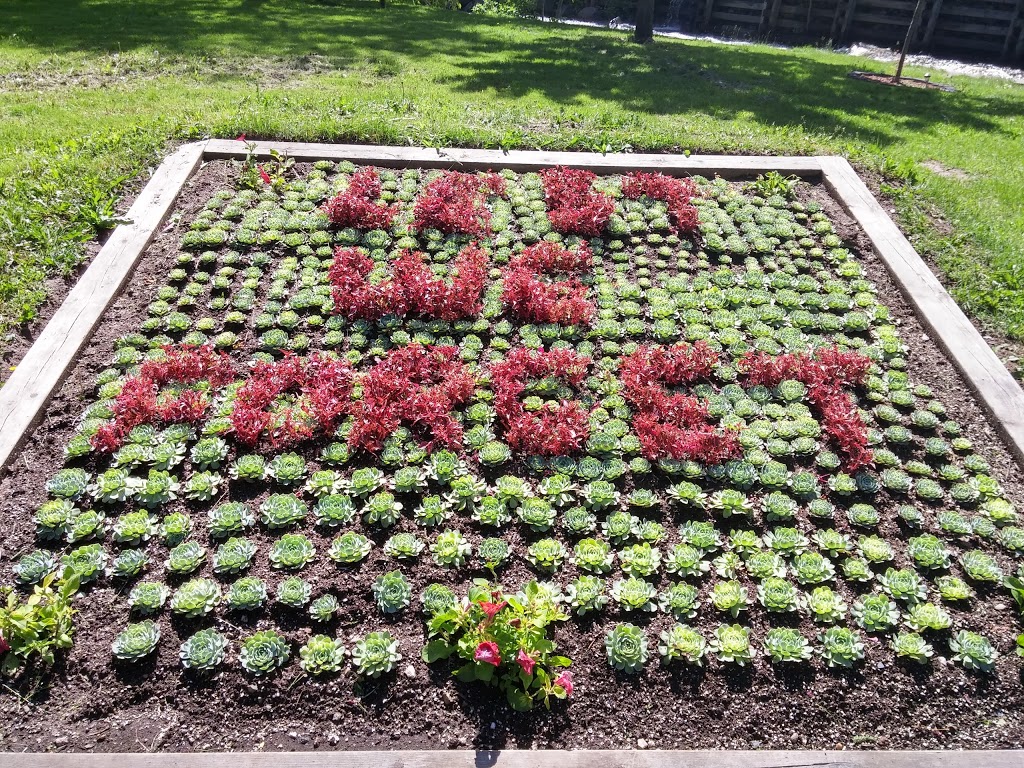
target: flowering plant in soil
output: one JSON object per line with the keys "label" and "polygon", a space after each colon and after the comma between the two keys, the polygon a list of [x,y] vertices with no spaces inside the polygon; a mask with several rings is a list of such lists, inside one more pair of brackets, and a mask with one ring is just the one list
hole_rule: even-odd
{"label": "flowering plant in soil", "polygon": [[282,360],[273,363],[257,362],[245,384],[237,391],[231,416],[235,437],[244,445],[256,445],[262,437],[274,448],[291,445],[308,439],[318,432],[330,434],[336,427],[341,417],[352,410],[351,397],[354,373],[347,362],[320,353],[304,359],[288,353]]}
{"label": "flowering plant in soil", "polygon": [[420,253],[407,250],[401,252],[391,266],[391,277],[376,283],[368,279],[376,264],[359,248],[336,248],[330,274],[335,311],[351,319],[379,319],[386,315],[417,315],[451,321],[473,316],[481,310],[481,299],[487,275],[487,254],[475,243],[463,248],[453,263],[450,282],[435,277]]}
{"label": "flowering plant in soil", "polygon": [[[513,259],[504,275],[502,301],[518,319],[528,322],[573,325],[589,323],[594,313],[594,305],[586,299],[587,289],[574,275],[591,266],[591,253],[586,244],[580,244],[575,252],[557,243],[544,241],[526,248],[520,256]],[[566,275],[565,279],[549,282],[542,280],[541,276]]]}
{"label": "flowering plant in soil", "polygon": [[428,346],[412,344],[406,347],[393,349],[368,372],[362,387],[362,397],[352,410],[356,420],[347,438],[351,447],[379,451],[386,440],[403,422],[418,431],[432,443],[438,443],[457,451],[462,445],[463,428],[452,416],[452,409],[470,399],[475,387],[475,379],[458,357],[458,348],[449,346]]}
{"label": "flowering plant in soil", "polygon": [[207,389],[220,389],[234,377],[234,368],[228,357],[211,346],[168,345],[163,347],[164,359],[148,360],[141,365],[138,375],[130,377],[124,384],[112,408],[114,418],[110,423],[100,426],[91,441],[93,448],[108,454],[120,447],[131,430],[141,424],[199,423],[205,416],[210,404]]}
{"label": "flowering plant in soil", "polygon": [[417,230],[436,229],[446,234],[459,233],[477,235],[487,231],[490,224],[490,212],[486,206],[486,194],[499,196],[505,194],[505,181],[500,175],[491,173],[480,175],[449,171],[428,183],[416,201],[413,212],[414,226]]}
{"label": "flowering plant in soil", "polygon": [[673,229],[676,234],[692,232],[698,228],[698,210],[691,202],[697,193],[696,187],[692,181],[667,176],[660,173],[651,173],[638,172],[627,175],[622,181],[622,191],[624,197],[635,200],[645,197],[666,201]]}
{"label": "flowering plant in soil", "polygon": [[740,453],[741,449],[736,432],[721,432],[710,425],[707,405],[688,395],[668,393],[664,386],[676,387],[710,377],[719,356],[702,340],[692,345],[680,344],[668,348],[643,346],[623,360],[620,366],[620,378],[623,384],[623,396],[638,410],[632,423],[644,456],[650,460],[666,457],[678,460],[701,460],[709,464],[717,464]]}
{"label": "flowering plant in soil", "polygon": [[591,190],[597,176],[592,172],[559,166],[541,171],[549,220],[554,229],[565,234],[574,234],[589,237],[600,236],[615,209],[615,201],[607,195]]}
{"label": "flowering plant in soil", "polygon": [[339,227],[352,227],[360,229],[385,229],[390,227],[397,208],[379,202],[382,186],[376,169],[369,167],[360,170],[352,175],[348,188],[325,203],[323,209],[332,225]]}
{"label": "flowering plant in soil", "polygon": [[773,387],[788,379],[794,379],[806,384],[808,398],[821,414],[823,427],[846,459],[845,467],[850,472],[870,464],[874,458],[868,446],[868,431],[849,394],[842,387],[863,383],[872,361],[863,355],[834,348],[818,349],[813,355],[798,353],[770,356],[763,352],[750,352],[740,359],[738,366],[749,384]]}
{"label": "flowering plant in soil", "polygon": [[541,701],[550,708],[550,698],[564,699],[571,695],[573,688],[569,658],[555,655],[556,645],[548,636],[552,623],[569,618],[535,581],[528,582],[517,595],[504,595],[500,589],[493,589],[484,581],[477,580],[463,603],[435,615],[429,620],[428,633],[432,639],[423,649],[422,655],[427,664],[456,655],[466,662],[453,673],[462,682],[479,681],[496,686],[505,694],[511,706],[518,711],[528,710]]}
{"label": "flowering plant in soil", "polygon": [[528,412],[520,399],[530,380],[550,377],[561,380],[574,387],[579,386],[585,377],[591,359],[567,349],[553,349],[549,351],[535,351],[519,348],[512,351],[505,360],[491,367],[491,381],[495,394],[494,404],[495,410],[506,431],[505,440],[514,450],[537,455],[565,455],[578,452],[590,434],[588,410],[578,401],[563,401],[557,404],[548,404],[538,412]]}

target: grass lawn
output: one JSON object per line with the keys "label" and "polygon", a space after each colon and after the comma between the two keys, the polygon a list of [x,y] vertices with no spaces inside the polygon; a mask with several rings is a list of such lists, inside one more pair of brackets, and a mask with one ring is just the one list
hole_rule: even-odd
{"label": "grass lawn", "polygon": [[64,3],[0,0],[0,222],[0,333],[32,318],[44,297],[43,276],[69,273],[80,262],[87,242],[114,216],[113,205],[125,182],[156,162],[170,139],[246,135],[286,139],[603,151],[641,150],[701,153],[839,153],[880,175],[906,230],[944,272],[958,301],[971,314],[1012,338],[1024,337],[1024,87],[1003,81],[953,78],[957,94],[888,88],[846,78],[851,68],[885,70],[887,65],[818,50],[730,46],[660,39],[650,47],[635,46],[620,32],[557,26],[353,0],[340,5],[275,1],[68,0]]}

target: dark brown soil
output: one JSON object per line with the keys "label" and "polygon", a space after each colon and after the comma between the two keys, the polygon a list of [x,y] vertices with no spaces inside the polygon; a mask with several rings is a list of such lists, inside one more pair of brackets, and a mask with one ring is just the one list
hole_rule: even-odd
{"label": "dark brown soil", "polygon": [[890,86],[937,90],[952,92],[956,90],[952,85],[933,83],[928,80],[916,78],[902,77],[898,80],[892,75],[871,72],[855,71],[849,73],[849,77]]}
{"label": "dark brown soil", "polygon": [[[212,680],[183,673],[177,658],[178,638],[191,632],[188,622],[163,617],[165,636],[155,657],[140,664],[119,664],[111,658],[109,641],[126,620],[123,594],[107,584],[79,596],[75,645],[52,671],[27,670],[0,694],[0,747],[11,751],[76,750],[114,751],[277,750],[405,748],[919,748],[1015,748],[1024,742],[1024,684],[1020,665],[1004,657],[992,676],[972,675],[940,656],[927,668],[898,664],[879,640],[869,639],[865,663],[855,671],[837,672],[815,663],[784,670],[761,656],[744,669],[710,660],[706,668],[657,666],[655,648],[646,671],[633,677],[613,672],[605,661],[603,634],[619,620],[647,623],[609,608],[592,624],[564,623],[554,632],[560,651],[573,659],[577,687],[571,702],[524,714],[510,713],[502,697],[476,684],[456,684],[445,665],[426,666],[417,656],[424,641],[424,622],[411,609],[395,622],[384,620],[366,590],[373,576],[391,567],[378,546],[356,573],[321,558],[301,575],[319,588],[328,585],[342,598],[342,613],[326,631],[347,639],[352,632],[388,628],[399,640],[405,657],[393,674],[359,685],[349,670],[330,680],[307,679],[294,661],[278,676],[259,680],[243,674],[234,656]],[[30,513],[42,500],[44,479],[61,466],[61,451],[116,337],[134,327],[175,254],[182,230],[180,223],[159,236],[25,447],[14,472],[0,482],[0,519],[4,520],[0,569],[8,575],[11,562],[34,545]],[[1010,500],[1024,506],[1024,477],[949,361],[936,350],[856,228],[821,189],[811,191],[847,241],[854,244],[911,349],[911,377],[930,386],[989,459]],[[989,595],[972,614],[970,628],[984,632],[1004,652],[1013,647],[1014,607],[1000,593]],[[218,618],[215,625],[235,643],[255,628],[278,626],[296,643],[310,634],[309,628],[273,607],[258,616]],[[189,183],[178,204],[186,222],[226,180],[226,166],[212,162]],[[440,575],[423,563],[410,575],[415,594]],[[503,574],[505,584],[517,584],[533,576],[519,559]],[[659,613],[646,626],[652,639],[673,621]],[[760,614],[749,621],[758,647],[768,625]],[[306,531],[322,553],[330,538]],[[264,555],[252,575],[269,576]],[[263,555],[270,538],[255,533]],[[714,623],[706,616],[699,624],[705,631]],[[953,609],[955,629],[964,618]]]}

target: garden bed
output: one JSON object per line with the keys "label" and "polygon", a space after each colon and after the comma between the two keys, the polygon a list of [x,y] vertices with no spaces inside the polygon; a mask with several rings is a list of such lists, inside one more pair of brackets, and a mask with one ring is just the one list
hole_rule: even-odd
{"label": "garden bed", "polygon": [[[17,677],[4,737],[9,749],[183,750],[200,749],[506,747],[993,748],[1021,743],[1022,667],[1014,652],[1021,621],[1001,577],[1017,571],[1023,545],[1013,509],[1023,504],[1021,471],[969,388],[929,335],[897,289],[864,233],[819,184],[696,179],[696,185],[613,173],[593,179],[558,171],[456,175],[415,167],[373,173],[347,162],[283,163],[207,162],[176,199],[176,214],[151,244],[0,485],[5,581],[18,561],[25,581],[51,570],[47,559],[97,545],[127,572],[134,551],[148,554],[140,576],[101,574],[78,595],[74,646],[50,673],[31,668]],[[496,605],[523,588],[527,605],[548,604],[524,586],[538,579],[567,616],[547,627],[559,655],[571,658],[571,695],[559,660],[538,649],[533,660],[548,662],[551,707],[513,713],[502,689],[453,679],[463,660],[421,661],[429,624],[419,596],[434,582],[462,596],[482,577],[505,586],[505,594],[475,594]],[[240,578],[260,579],[269,592],[261,609],[237,610],[222,602],[190,618],[174,596],[197,577],[226,594]],[[403,658],[378,677],[359,673],[351,655],[358,641],[377,630],[390,632]],[[242,669],[239,649],[262,630],[280,633],[289,659],[267,675]],[[189,637],[212,628],[228,643],[224,661],[209,672],[182,669],[178,650]],[[338,638],[348,653],[338,673],[305,673],[298,650],[315,634]],[[660,665],[659,636],[681,623],[711,643],[698,664],[681,657]],[[159,626],[157,649],[134,660],[113,658],[110,646],[131,621]],[[172,598],[149,617],[130,609],[130,593],[139,582],[168,585]],[[329,352],[347,364],[322,359],[301,403],[279,395],[299,389],[288,361]],[[627,623],[647,638],[645,663],[622,644],[609,665],[605,636]],[[949,645],[963,631],[980,633],[999,654],[993,661],[982,648],[971,671]],[[123,476],[148,478],[160,456],[180,483],[174,498]],[[49,486],[51,502],[65,495],[78,518],[36,526]],[[408,583],[394,605],[373,595],[374,581],[397,569]],[[479,544],[500,539],[511,554],[493,575],[480,564]],[[749,633],[750,657],[712,643],[732,624]],[[292,575],[308,583],[310,601],[278,602],[278,584]],[[313,620],[309,602],[330,593],[339,603],[328,622]],[[230,526],[225,504],[245,504],[253,524]],[[922,663],[896,654],[919,640],[935,653]],[[360,539],[333,544],[345,530],[366,538],[370,553],[352,564]],[[473,638],[490,642],[489,621],[473,613]],[[683,631],[678,654],[700,655],[700,642]],[[422,398],[398,364],[434,387]],[[601,578],[607,603],[591,600],[580,597]],[[524,480],[535,501],[514,490],[507,476]],[[220,531],[211,536],[212,509],[222,509]],[[115,460],[125,470],[94,484]],[[396,417],[408,433],[388,439]],[[164,569],[174,547],[178,575]],[[296,506],[304,519],[284,524]]]}

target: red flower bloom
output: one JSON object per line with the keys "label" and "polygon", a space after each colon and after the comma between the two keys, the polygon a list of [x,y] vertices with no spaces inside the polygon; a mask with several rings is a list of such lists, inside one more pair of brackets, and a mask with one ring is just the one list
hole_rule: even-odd
{"label": "red flower bloom", "polygon": [[528,675],[532,674],[537,662],[520,648],[517,656],[516,661]]}
{"label": "red flower bloom", "polygon": [[553,682],[554,685],[562,687],[565,691],[567,696],[571,696],[573,691],[573,683],[571,671],[566,670],[561,673]]}
{"label": "red flower bloom", "polygon": [[258,168],[261,178],[265,184],[269,185],[272,184],[272,180],[270,176],[262,166],[258,166]]}
{"label": "red flower bloom", "polygon": [[499,649],[496,643],[492,641],[484,641],[479,644],[474,655],[474,659],[479,662],[490,664],[496,667],[500,665],[501,661]]}
{"label": "red flower bloom", "polygon": [[497,613],[503,608],[508,605],[507,601],[503,601],[496,603],[485,601],[480,603],[480,606],[486,615],[489,621],[493,620]]}
{"label": "red flower bloom", "polygon": [[11,650],[11,647],[4,638],[2,634],[0,634],[0,655],[4,654]]}

